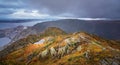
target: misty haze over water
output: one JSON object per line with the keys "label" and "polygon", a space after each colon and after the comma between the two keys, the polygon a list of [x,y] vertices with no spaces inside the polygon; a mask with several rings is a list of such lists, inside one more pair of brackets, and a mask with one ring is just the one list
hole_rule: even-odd
{"label": "misty haze over water", "polygon": [[16,27],[20,25],[27,26],[32,26],[38,23],[41,23],[41,21],[34,21],[32,22],[28,22],[16,23],[0,23],[0,29],[3,29]]}

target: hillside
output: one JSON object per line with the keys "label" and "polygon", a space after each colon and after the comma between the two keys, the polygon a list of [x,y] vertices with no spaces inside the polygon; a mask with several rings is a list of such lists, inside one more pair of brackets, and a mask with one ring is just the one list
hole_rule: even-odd
{"label": "hillside", "polygon": [[116,40],[120,40],[120,32],[119,34],[120,30],[120,20],[87,20],[71,19],[61,19],[63,20],[48,21],[40,23],[38,23],[35,25],[24,30],[15,36],[12,40],[12,42],[15,41],[20,40],[18,39],[24,38],[29,35],[35,34],[39,34],[39,32],[41,32],[45,30],[47,28],[52,27],[56,27],[61,29],[68,33],[72,33],[76,32],[83,31],[90,33],[95,34],[102,37],[109,39]]}
{"label": "hillside", "polygon": [[27,45],[32,43],[32,44],[37,41],[44,37],[49,36],[63,35],[66,34],[65,32],[58,28],[53,27],[49,27],[51,28],[48,28],[42,32],[41,32],[37,35],[33,35],[33,34],[21,39],[14,42],[7,46],[2,50],[0,52],[0,58],[10,53],[11,52],[23,47],[25,47]]}
{"label": "hillside", "polygon": [[72,19],[63,19],[61,20],[51,21],[40,23],[37,24],[32,27],[34,29],[38,31],[36,32],[40,32],[44,30],[49,27],[56,27],[61,29],[68,33],[72,33],[76,32],[83,31],[93,34],[95,34],[102,37],[109,39],[120,40],[120,32],[119,34],[120,30],[120,20],[86,20]]}
{"label": "hillside", "polygon": [[[115,41],[106,40],[95,35],[90,34],[83,32],[77,32],[69,34],[67,34],[63,31],[61,29],[54,27],[50,27],[52,28],[48,28],[42,32],[38,35],[37,35],[30,37],[29,36],[26,38],[22,39],[18,41],[17,41],[7,48],[0,52],[0,56],[3,53],[7,52],[8,53],[3,56],[5,57],[1,56],[0,60],[0,64],[3,65],[120,65],[120,44]],[[27,41],[25,43],[25,40],[29,40]],[[21,40],[24,40],[23,43]],[[19,47],[22,46],[24,47]],[[12,48],[9,48],[10,47]]]}
{"label": "hillside", "polygon": [[0,42],[1,46],[0,44],[0,50],[4,49],[4,48],[10,44],[10,41],[12,43],[14,41],[12,41],[15,37],[17,35],[21,33],[19,32],[21,32],[25,29],[27,28],[24,26],[18,26],[13,28],[0,29]]}
{"label": "hillside", "polygon": [[25,27],[23,26],[18,26],[14,28],[1,29],[0,30],[0,38],[7,37],[10,39],[14,38],[14,37],[22,31],[23,31]]}

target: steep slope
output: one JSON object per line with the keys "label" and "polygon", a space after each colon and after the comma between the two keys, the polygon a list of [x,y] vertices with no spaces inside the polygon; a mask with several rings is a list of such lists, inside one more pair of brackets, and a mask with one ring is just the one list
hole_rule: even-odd
{"label": "steep slope", "polygon": [[0,38],[7,37],[11,39],[13,38],[23,30],[24,30],[24,26],[18,26],[14,28],[2,29],[0,31]]}
{"label": "steep slope", "polygon": [[0,44],[1,49],[0,50],[4,49],[4,48],[10,44],[10,42],[13,42],[12,39],[15,38],[16,35],[20,34],[20,32],[21,32],[27,27],[22,26],[18,26],[13,28],[1,29],[0,32],[0,42],[1,46]]}
{"label": "steep slope", "polygon": [[65,32],[58,28],[52,27],[49,28],[46,28],[44,31],[39,33],[40,34],[34,35],[30,35],[25,38],[23,38],[12,43],[6,47],[4,48],[6,49],[1,50],[0,53],[0,58],[5,56],[11,52],[12,52],[20,48],[22,48],[29,44],[33,43],[37,41],[46,36],[54,36],[67,34]]}
{"label": "steep slope", "polygon": [[[42,37],[41,36],[40,41],[43,40],[45,40],[41,42],[36,44],[35,44],[37,41],[32,44],[28,44],[24,47],[14,51],[10,53],[6,56],[5,57],[0,59],[0,63],[3,65],[37,65],[119,65],[120,63],[120,44],[114,41],[106,40],[101,38],[94,35],[89,34],[84,32],[78,32],[71,34],[60,33],[63,31],[57,30],[60,28],[54,28],[54,31],[53,28],[49,28],[44,32],[42,32]],[[55,31],[61,34],[56,34],[55,36]],[[43,33],[45,33],[44,35]],[[51,35],[48,35],[49,34]]]}
{"label": "steep slope", "polygon": [[26,28],[28,29],[25,29],[18,34],[14,36],[16,37],[12,38],[12,39],[10,43],[14,42],[20,39],[25,38],[30,35],[34,35],[37,34],[36,30],[30,27]]}

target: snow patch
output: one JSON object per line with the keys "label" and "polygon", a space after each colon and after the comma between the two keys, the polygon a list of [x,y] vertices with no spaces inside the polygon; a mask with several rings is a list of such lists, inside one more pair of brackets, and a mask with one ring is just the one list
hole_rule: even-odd
{"label": "snow patch", "polygon": [[41,39],[41,40],[33,44],[41,44],[45,42],[45,39]]}

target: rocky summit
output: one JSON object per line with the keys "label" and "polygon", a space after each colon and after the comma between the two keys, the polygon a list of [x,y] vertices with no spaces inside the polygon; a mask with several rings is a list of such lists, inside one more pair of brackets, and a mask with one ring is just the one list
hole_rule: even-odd
{"label": "rocky summit", "polygon": [[[5,49],[1,51],[0,52],[0,65],[120,65],[120,43],[116,41],[104,39],[95,35],[84,32],[80,32],[70,33],[68,34],[61,30],[61,29],[53,27],[51,27],[42,32],[38,35],[35,35],[29,36],[25,38],[19,40],[13,43]],[[22,42],[18,42],[21,40],[22,40]],[[4,52],[5,54],[2,53]],[[27,43],[26,41],[27,39]],[[24,42],[25,40],[25,44]],[[7,49],[8,48],[10,49]]]}

